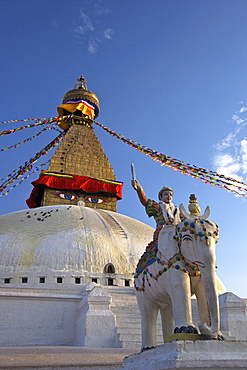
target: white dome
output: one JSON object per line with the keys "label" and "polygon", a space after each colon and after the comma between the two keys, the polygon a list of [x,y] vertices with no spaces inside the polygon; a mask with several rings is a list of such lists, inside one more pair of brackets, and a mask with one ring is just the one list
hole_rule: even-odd
{"label": "white dome", "polygon": [[92,272],[102,274],[106,265],[110,263],[114,266],[116,274],[125,274],[134,273],[136,265],[146,246],[152,240],[153,228],[129,217],[114,212],[78,206],[50,206],[27,210],[24,210],[1,216],[0,269],[3,277],[7,274],[14,274],[38,272]]}

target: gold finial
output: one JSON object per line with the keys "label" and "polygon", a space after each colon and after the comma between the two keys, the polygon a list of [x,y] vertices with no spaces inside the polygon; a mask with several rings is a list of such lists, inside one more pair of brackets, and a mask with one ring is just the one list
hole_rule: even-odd
{"label": "gold finial", "polygon": [[191,194],[189,199],[189,203],[190,203],[188,207],[191,216],[199,216],[199,215],[201,211],[201,209],[199,205],[198,204],[197,199],[195,195],[196,194]]}
{"label": "gold finial", "polygon": [[73,89],[81,89],[88,90],[87,85],[86,86],[87,81],[85,79],[83,75],[80,75],[82,76],[78,79],[77,80],[77,81]]}

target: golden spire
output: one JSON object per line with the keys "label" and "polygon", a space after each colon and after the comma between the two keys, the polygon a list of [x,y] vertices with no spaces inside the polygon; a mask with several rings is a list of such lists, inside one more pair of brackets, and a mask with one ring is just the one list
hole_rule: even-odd
{"label": "golden spire", "polygon": [[77,81],[73,89],[81,89],[88,90],[87,85],[86,86],[87,81],[85,79],[83,75],[80,75],[82,76],[78,79],[77,80]]}
{"label": "golden spire", "polygon": [[[69,101],[72,100],[78,100],[80,99],[85,100],[94,105],[96,109],[95,110],[95,117],[96,119],[99,114],[100,110],[100,105],[98,97],[92,92],[88,90],[87,86],[87,82],[82,74],[81,76],[77,81],[73,89],[68,91],[64,96],[63,99],[62,104],[64,104]],[[64,114],[63,114],[59,112],[59,115],[67,115],[66,111]]]}
{"label": "golden spire", "polygon": [[[60,115],[65,115],[73,113],[73,116],[63,129],[67,129],[65,137],[55,152],[49,163],[48,171],[63,175],[64,174],[83,176],[96,179],[116,181],[116,177],[107,157],[92,127],[92,121],[85,113],[78,109],[74,111],[66,111],[66,102],[72,103],[70,101],[83,100],[95,106],[95,118],[98,116],[100,108],[99,99],[94,93],[88,90],[83,74],[77,81],[73,89],[68,91],[64,96],[62,105],[57,107],[63,110]],[[57,205],[77,205],[79,201],[84,201],[87,207],[116,211],[117,195],[104,192],[95,192],[87,194],[77,189],[75,193],[72,189],[62,189],[54,191],[54,188],[45,187],[42,202],[42,206]]]}

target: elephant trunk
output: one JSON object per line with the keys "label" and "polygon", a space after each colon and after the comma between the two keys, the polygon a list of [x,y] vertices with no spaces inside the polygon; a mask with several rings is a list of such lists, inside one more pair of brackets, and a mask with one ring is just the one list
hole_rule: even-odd
{"label": "elephant trunk", "polygon": [[203,268],[200,269],[203,282],[205,291],[207,308],[208,312],[208,318],[207,323],[202,323],[199,327],[202,334],[210,337],[211,338],[217,338],[219,334],[220,324],[219,307],[217,287],[215,268],[215,264],[209,263],[207,267],[207,265]]}

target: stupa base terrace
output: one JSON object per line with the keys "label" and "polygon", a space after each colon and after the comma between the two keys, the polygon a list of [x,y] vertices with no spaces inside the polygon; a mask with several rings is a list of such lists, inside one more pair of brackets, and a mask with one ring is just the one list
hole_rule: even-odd
{"label": "stupa base terrace", "polygon": [[[90,283],[73,290],[69,287],[61,289],[24,289],[0,287],[1,327],[0,346],[75,346],[97,348],[129,348],[139,351],[141,347],[141,328],[140,315],[133,287],[127,287],[101,286],[94,283]],[[246,302],[232,293],[223,293],[219,298],[221,318],[221,332],[226,340],[247,340],[247,327]],[[157,344],[162,345],[163,341],[160,316],[158,317],[157,326]],[[192,298],[193,314],[194,323],[199,323],[196,300]]]}

